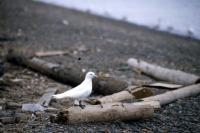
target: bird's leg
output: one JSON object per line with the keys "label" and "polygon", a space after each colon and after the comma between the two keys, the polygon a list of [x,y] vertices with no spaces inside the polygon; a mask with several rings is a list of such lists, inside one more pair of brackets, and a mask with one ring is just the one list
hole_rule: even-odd
{"label": "bird's leg", "polygon": [[78,106],[83,109],[85,108],[85,105],[83,105],[81,100],[75,100],[74,102],[74,106]]}
{"label": "bird's leg", "polygon": [[80,108],[84,109],[85,107],[85,105],[83,105],[81,100],[79,100],[79,104]]}
{"label": "bird's leg", "polygon": [[123,108],[125,107],[123,103],[121,104]]}
{"label": "bird's leg", "polygon": [[102,103],[101,102],[100,104],[99,104],[102,109],[103,107]]}

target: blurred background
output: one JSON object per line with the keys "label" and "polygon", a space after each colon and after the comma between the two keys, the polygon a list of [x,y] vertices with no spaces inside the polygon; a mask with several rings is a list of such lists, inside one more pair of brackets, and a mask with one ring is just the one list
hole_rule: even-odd
{"label": "blurred background", "polygon": [[171,33],[193,38],[200,39],[200,0],[189,0],[191,1],[185,0],[148,0],[108,0],[104,1],[100,0],[35,0],[56,5],[70,8],[102,16],[119,20],[125,21],[139,25],[146,26],[150,28],[162,31],[170,32]]}

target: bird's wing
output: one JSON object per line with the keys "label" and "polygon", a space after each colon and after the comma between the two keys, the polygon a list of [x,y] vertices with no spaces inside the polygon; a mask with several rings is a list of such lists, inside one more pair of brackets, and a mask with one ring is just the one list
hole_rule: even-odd
{"label": "bird's wing", "polygon": [[78,98],[85,97],[86,93],[87,93],[85,89],[80,90],[76,90],[72,89],[72,90],[67,91],[63,93],[55,95],[53,95],[53,98],[57,99],[68,98]]}
{"label": "bird's wing", "polygon": [[57,99],[68,98],[66,97],[71,98],[76,98],[87,97],[87,96],[89,92],[87,91],[88,89],[84,87],[86,86],[80,86],[80,85],[76,87],[63,93],[55,95],[53,95],[53,98]]}
{"label": "bird's wing", "polygon": [[90,95],[92,89],[92,85],[90,80],[89,82],[82,82],[81,84],[74,88],[63,93],[59,94],[53,96],[53,98],[59,99],[68,97],[71,98],[79,98],[88,97],[86,96]]}
{"label": "bird's wing", "polygon": [[88,96],[87,95],[87,89],[83,89],[85,88],[77,90],[72,90],[68,91],[68,95],[67,93],[68,97],[75,98],[80,98]]}

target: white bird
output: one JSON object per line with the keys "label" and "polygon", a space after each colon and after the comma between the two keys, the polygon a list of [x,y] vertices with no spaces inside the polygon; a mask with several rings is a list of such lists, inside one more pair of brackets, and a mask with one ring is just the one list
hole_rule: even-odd
{"label": "white bird", "polygon": [[51,96],[55,99],[69,98],[74,99],[78,99],[87,98],[92,92],[92,79],[95,77],[97,77],[94,72],[88,72],[85,77],[84,81],[79,85],[77,87],[73,88],[72,89],[60,94],[55,95]]}

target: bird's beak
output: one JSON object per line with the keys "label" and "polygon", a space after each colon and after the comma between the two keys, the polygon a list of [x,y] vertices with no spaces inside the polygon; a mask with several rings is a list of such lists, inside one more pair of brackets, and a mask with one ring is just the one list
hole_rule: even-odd
{"label": "bird's beak", "polygon": [[99,76],[95,75],[94,75],[95,78]]}

